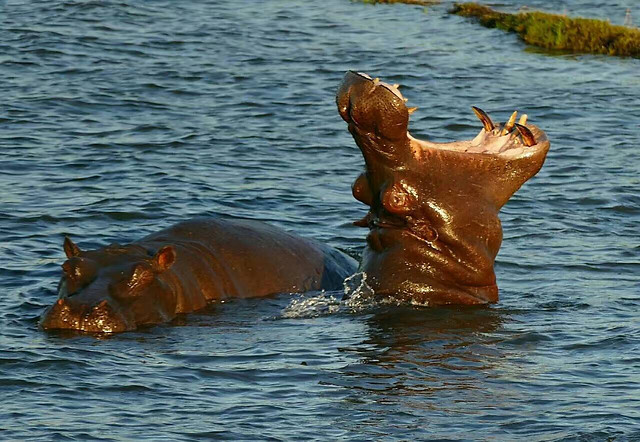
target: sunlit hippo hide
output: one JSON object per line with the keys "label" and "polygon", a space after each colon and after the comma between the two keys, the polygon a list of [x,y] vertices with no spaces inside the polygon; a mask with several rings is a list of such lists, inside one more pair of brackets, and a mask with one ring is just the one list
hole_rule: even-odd
{"label": "sunlit hippo hide", "polygon": [[211,301],[232,298],[260,297],[278,293],[295,293],[322,289],[333,290],[342,288],[344,279],[356,270],[357,264],[352,258],[317,242],[292,235],[278,228],[257,221],[214,218],[200,218],[180,223],[128,245],[115,244],[95,250],[83,251],[67,237],[64,242],[64,250],[68,259],[62,266],[63,274],[59,284],[59,296],[57,301],[43,313],[40,323],[43,329],[71,329],[89,332],[121,332],[141,326],[169,321],[178,314],[190,312],[203,308]]}
{"label": "sunlit hippo hide", "polygon": [[493,303],[498,300],[494,261],[502,241],[502,231],[498,213],[501,208],[518,189],[542,167],[550,144],[544,132],[528,122],[525,114],[516,122],[516,113],[502,126],[494,124],[486,113],[477,108],[473,108],[484,127],[473,140],[445,143],[437,143],[415,139],[408,132],[409,116],[416,108],[407,108],[406,101],[396,85],[387,84],[362,73],[348,72],[337,92],[337,106],[365,160],[365,170],[356,180],[352,188],[354,197],[370,207],[368,214],[357,225],[370,228],[360,268],[367,276],[367,283],[377,296],[395,297],[424,305]]}

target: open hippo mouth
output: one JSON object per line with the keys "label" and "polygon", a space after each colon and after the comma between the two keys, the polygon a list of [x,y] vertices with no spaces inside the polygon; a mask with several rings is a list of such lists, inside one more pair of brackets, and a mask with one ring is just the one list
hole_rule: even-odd
{"label": "open hippo mouth", "polygon": [[337,106],[365,160],[365,170],[353,184],[353,196],[370,207],[366,217],[354,224],[370,229],[360,269],[369,275],[375,294],[398,296],[429,305],[458,303],[473,304],[498,301],[498,294],[493,265],[502,240],[502,232],[498,214],[500,209],[519,188],[541,168],[550,145],[544,132],[528,122],[525,114],[518,121],[516,111],[505,124],[495,124],[485,112],[478,108],[472,108],[483,126],[477,136],[470,140],[442,143],[419,140],[408,133],[409,117],[417,108],[409,108],[397,85],[387,84],[366,74],[350,71],[345,76],[336,96]]}

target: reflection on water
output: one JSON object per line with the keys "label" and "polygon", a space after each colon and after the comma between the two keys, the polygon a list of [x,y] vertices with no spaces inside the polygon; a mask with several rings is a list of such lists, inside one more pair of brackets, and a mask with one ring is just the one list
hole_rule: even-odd
{"label": "reflection on water", "polygon": [[[349,366],[344,373],[350,387],[367,390],[387,397],[386,401],[396,396],[417,395],[430,395],[443,390],[475,390],[500,362],[501,355],[492,345],[495,338],[490,334],[500,327],[504,319],[499,311],[484,307],[419,309],[407,307],[393,307],[373,314],[366,320],[368,338],[362,342],[362,346],[339,349],[345,352],[352,352],[360,358],[359,364]],[[445,409],[452,404],[441,402],[441,406]],[[381,382],[382,378],[390,381]]]}
{"label": "reflection on water", "polygon": [[[344,389],[345,393],[339,405],[345,416],[363,416],[355,421],[336,419],[339,425],[352,431],[358,431],[375,438],[387,434],[407,439],[418,439],[427,434],[434,438],[450,437],[463,427],[472,432],[477,424],[457,420],[472,417],[480,420],[489,415],[491,408],[500,407],[502,392],[493,390],[488,386],[497,376],[506,355],[495,347],[496,338],[493,334],[509,319],[509,315],[487,307],[453,308],[441,308],[389,307],[365,316],[366,338],[356,345],[338,348],[339,352],[348,355],[353,362],[333,373],[330,381],[322,381],[328,385]],[[375,423],[376,416],[382,416],[391,413],[395,418]]]}

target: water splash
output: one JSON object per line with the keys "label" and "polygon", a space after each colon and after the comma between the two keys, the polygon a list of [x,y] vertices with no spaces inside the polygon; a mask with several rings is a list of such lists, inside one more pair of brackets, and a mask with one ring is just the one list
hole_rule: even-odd
{"label": "water splash", "polygon": [[368,275],[363,272],[359,272],[345,279],[344,283],[344,291],[343,302],[344,306],[354,312],[359,312],[373,308],[379,305],[380,303],[374,296],[374,291],[367,282]]}
{"label": "water splash", "polygon": [[391,297],[376,298],[374,291],[367,282],[367,273],[361,272],[344,279],[344,295],[340,301],[333,295],[324,292],[311,296],[303,294],[294,299],[290,303],[283,311],[281,318],[312,318],[340,313],[362,313],[378,309],[383,306],[418,305],[411,302]]}
{"label": "water splash", "polygon": [[281,317],[289,319],[294,318],[311,318],[333,314],[339,311],[340,307],[340,302],[334,295],[327,295],[323,290],[319,295],[308,297],[301,295],[300,297],[293,299],[289,305],[284,310]]}

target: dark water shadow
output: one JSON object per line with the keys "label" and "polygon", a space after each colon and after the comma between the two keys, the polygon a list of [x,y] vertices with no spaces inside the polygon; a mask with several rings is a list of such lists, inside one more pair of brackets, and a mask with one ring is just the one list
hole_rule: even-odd
{"label": "dark water shadow", "polygon": [[[409,308],[395,309],[374,314],[368,321],[369,331],[369,338],[366,343],[381,351],[372,359],[367,359],[366,363],[382,363],[390,365],[410,361],[419,366],[449,367],[453,369],[458,365],[467,368],[475,366],[485,368],[485,360],[477,356],[480,348],[488,349],[494,339],[491,334],[499,328],[505,319],[502,311],[484,307],[475,308],[451,307],[447,308],[419,309]],[[447,360],[458,362],[446,363]]]}
{"label": "dark water shadow", "polygon": [[[345,367],[335,381],[354,395],[370,399],[374,394],[376,403],[385,402],[407,402],[409,397],[417,396],[426,401],[434,400],[433,407],[445,409],[452,405],[441,398],[465,389],[470,392],[478,389],[489,379],[494,377],[504,355],[494,345],[502,339],[495,334],[508,319],[508,313],[492,308],[463,308],[459,307],[420,309],[403,307],[376,312],[366,321],[368,328],[368,338],[358,346],[340,349],[340,351],[350,353],[357,358],[356,362]],[[419,401],[408,407],[422,407]]]}
{"label": "dark water shadow", "polygon": [[610,58],[610,56],[602,54],[595,54],[583,52],[578,52],[574,50],[560,49],[546,48],[535,46],[530,45],[522,43],[526,45],[523,50],[525,53],[542,55],[551,57],[562,58],[566,60],[570,60],[577,61],[582,57],[589,56],[599,58]]}

